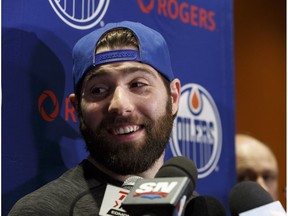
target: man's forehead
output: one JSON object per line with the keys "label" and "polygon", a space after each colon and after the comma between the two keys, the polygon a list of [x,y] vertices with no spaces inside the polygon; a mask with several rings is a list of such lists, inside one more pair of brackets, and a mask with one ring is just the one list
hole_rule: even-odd
{"label": "man's forehead", "polygon": [[275,161],[269,155],[251,154],[247,154],[239,156],[237,163],[238,168],[246,169],[249,168],[255,170],[261,171],[266,170],[276,170],[277,168]]}
{"label": "man's forehead", "polygon": [[99,66],[94,69],[89,73],[87,75],[88,78],[95,76],[107,76],[115,74],[116,72],[121,73],[127,75],[131,74],[140,73],[145,74],[152,77],[152,78],[156,79],[161,76],[160,75],[154,68],[146,64],[141,63],[132,61],[127,61],[129,62],[115,62],[107,64],[104,64]]}

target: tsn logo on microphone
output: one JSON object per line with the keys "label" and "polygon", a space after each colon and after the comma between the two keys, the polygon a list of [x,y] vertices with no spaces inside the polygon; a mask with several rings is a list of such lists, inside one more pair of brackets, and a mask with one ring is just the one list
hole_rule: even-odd
{"label": "tsn logo on microphone", "polygon": [[190,180],[186,177],[171,177],[167,178],[144,179],[142,179],[138,180],[135,185],[131,191],[128,195],[128,199],[132,199],[133,200],[137,199],[142,200],[148,200],[144,202],[165,202],[170,200],[174,197],[184,193],[185,192]]}
{"label": "tsn logo on microphone", "polygon": [[135,191],[136,193],[132,196],[134,197],[138,197],[151,199],[162,198],[167,196],[175,187],[178,183],[177,181],[174,181],[170,182],[147,182],[140,185]]}

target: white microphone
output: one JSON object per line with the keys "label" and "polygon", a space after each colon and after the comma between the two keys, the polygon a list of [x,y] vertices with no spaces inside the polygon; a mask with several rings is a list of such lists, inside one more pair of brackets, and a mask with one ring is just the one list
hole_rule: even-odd
{"label": "white microphone", "polygon": [[266,216],[286,216],[286,213],[283,207],[279,201],[274,201],[274,202],[258,207],[254,209],[243,212],[238,215],[241,216],[253,216],[257,215]]}
{"label": "white microphone", "polygon": [[125,180],[122,186],[123,187],[118,187],[108,184],[107,185],[102,203],[100,209],[99,215],[102,216],[109,216],[113,215],[118,216],[129,216],[129,215],[122,207],[122,202],[124,201],[128,194],[135,184],[137,180],[142,179],[142,177],[136,176],[131,176]]}
{"label": "white microphone", "polygon": [[279,201],[273,202],[273,201],[269,193],[257,183],[252,181],[244,181],[235,185],[232,189],[229,195],[229,205],[230,211],[232,216],[252,216],[256,215],[267,216],[279,216],[286,215],[284,208],[281,205]]}

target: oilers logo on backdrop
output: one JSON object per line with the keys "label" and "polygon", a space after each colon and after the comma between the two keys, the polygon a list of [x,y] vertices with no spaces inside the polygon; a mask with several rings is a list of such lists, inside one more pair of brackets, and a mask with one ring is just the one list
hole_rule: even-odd
{"label": "oilers logo on backdrop", "polygon": [[198,171],[198,178],[206,178],[216,167],[220,157],[222,144],[222,130],[221,121],[217,107],[212,97],[206,89],[197,84],[190,83],[183,86],[181,90],[181,97],[179,111],[174,123],[174,125],[169,143],[174,156],[185,156],[193,160],[197,167]]}
{"label": "oilers logo on backdrop", "polygon": [[68,25],[76,29],[85,30],[93,27],[99,23],[105,15],[109,5],[110,0],[73,0],[74,1],[68,0],[49,0],[50,3],[53,9],[60,18]]}

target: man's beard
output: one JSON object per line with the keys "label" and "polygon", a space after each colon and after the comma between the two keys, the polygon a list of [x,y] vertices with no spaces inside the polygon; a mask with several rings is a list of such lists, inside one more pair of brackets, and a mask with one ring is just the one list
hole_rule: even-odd
{"label": "man's beard", "polygon": [[[172,110],[170,101],[167,102],[166,113],[156,120],[147,119],[149,118],[138,119],[134,117],[117,117],[104,119],[98,128],[94,131],[86,125],[82,117],[80,115],[80,130],[86,142],[87,149],[94,160],[115,173],[123,175],[134,174],[138,174],[143,172],[150,168],[160,157],[164,152],[169,140],[170,135],[173,125],[173,118],[171,110]],[[142,139],[141,143],[132,142],[116,143],[110,139],[111,135],[107,131],[107,125],[115,123],[127,123],[136,124],[140,120],[142,125],[144,125],[145,135],[145,139]]]}

